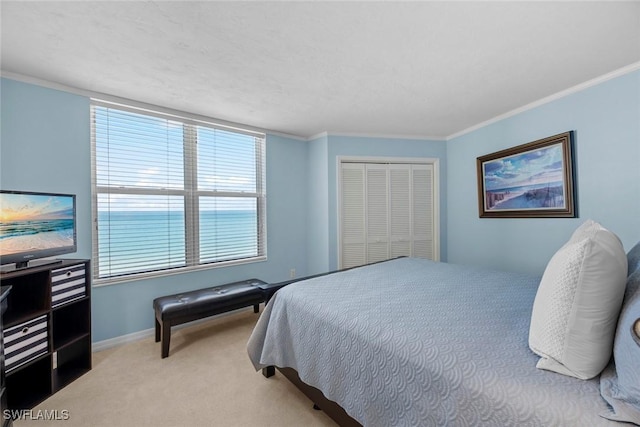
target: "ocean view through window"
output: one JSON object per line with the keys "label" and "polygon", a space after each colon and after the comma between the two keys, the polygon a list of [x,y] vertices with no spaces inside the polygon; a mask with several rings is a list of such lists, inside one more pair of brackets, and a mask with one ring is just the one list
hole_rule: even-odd
{"label": "ocean view through window", "polygon": [[96,284],[126,280],[144,275],[173,273],[177,271],[255,261],[266,259],[265,135],[260,133],[228,127],[194,119],[91,100],[92,146],[93,277]]}

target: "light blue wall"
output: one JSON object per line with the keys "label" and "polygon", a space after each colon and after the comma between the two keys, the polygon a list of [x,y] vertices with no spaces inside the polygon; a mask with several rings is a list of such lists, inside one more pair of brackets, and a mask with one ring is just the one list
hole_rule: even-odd
{"label": "light blue wall", "polygon": [[[448,262],[471,264],[541,274],[552,255],[568,238],[576,227],[589,217],[618,234],[627,250],[640,239],[640,72],[636,71],[551,102],[448,141],[447,154],[448,163],[447,182],[448,212]],[[578,219],[479,219],[477,201],[476,157],[571,130],[575,131],[575,149]]]}
{"label": "light blue wall", "polygon": [[[98,287],[93,288],[92,302],[93,340],[99,341],[151,328],[153,324],[152,300],[158,296],[254,277],[269,281],[288,280],[290,268],[295,268],[299,275],[307,274],[306,252],[300,249],[307,247],[307,215],[305,203],[307,192],[307,150],[304,142],[277,136],[267,135],[267,209],[268,261]],[[78,213],[78,252],[72,257],[91,258],[91,199],[89,98],[2,78],[0,85],[1,107],[0,185],[4,189],[73,193],[77,195]]]}
{"label": "light blue wall", "polygon": [[[440,189],[441,259],[446,261],[541,273],[549,258],[583,220],[593,218],[617,233],[627,249],[640,238],[640,72],[634,72],[490,125],[446,142],[440,141],[334,136],[326,135],[308,143],[274,135],[267,135],[267,209],[268,261],[93,288],[93,340],[99,341],[153,327],[152,299],[158,296],[253,277],[279,282],[288,278],[290,269],[295,268],[298,276],[317,273],[337,268],[337,156],[398,157],[435,157],[440,159]],[[0,186],[5,189],[75,193],[78,197],[78,251],[75,257],[91,258],[91,215],[89,98],[7,79],[0,81],[1,111],[0,158]],[[576,131],[576,157],[579,219],[478,219],[475,157],[569,130]]]}
{"label": "light blue wall", "polygon": [[316,274],[328,271],[329,267],[329,212],[328,207],[329,199],[327,155],[328,137],[323,136],[308,142],[308,193],[307,197],[308,217],[308,233],[309,237],[307,251],[309,274]]}
{"label": "light blue wall", "polygon": [[85,97],[8,80],[0,79],[1,113],[0,150],[0,188],[7,190],[18,190],[51,192],[76,194],[78,230],[78,248],[77,257],[90,258],[91,252],[91,174],[89,111],[89,100]]}

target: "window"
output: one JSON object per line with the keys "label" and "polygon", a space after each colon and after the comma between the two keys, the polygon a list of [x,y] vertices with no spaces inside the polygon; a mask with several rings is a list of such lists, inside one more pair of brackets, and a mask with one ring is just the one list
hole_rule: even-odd
{"label": "window", "polygon": [[93,268],[95,283],[116,281],[133,276],[168,273],[184,269],[200,268],[266,259],[266,222],[264,169],[265,161],[265,138],[264,134],[93,100],[91,105],[92,131],[92,175],[94,236],[93,243]]}

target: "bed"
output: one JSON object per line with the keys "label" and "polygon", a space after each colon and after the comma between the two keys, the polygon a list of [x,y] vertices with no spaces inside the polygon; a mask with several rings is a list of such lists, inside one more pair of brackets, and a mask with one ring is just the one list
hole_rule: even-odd
{"label": "bed", "polygon": [[347,418],[334,418],[342,425],[351,423],[369,426],[459,426],[493,425],[544,426],[558,425],[620,426],[624,424],[601,417],[612,410],[601,395],[599,375],[586,381],[535,367],[540,357],[529,348],[528,340],[533,303],[542,277],[411,258],[400,258],[296,282],[279,290],[266,307],[248,342],[249,356],[256,370],[275,366],[300,386],[321,392],[316,398],[334,402]]}

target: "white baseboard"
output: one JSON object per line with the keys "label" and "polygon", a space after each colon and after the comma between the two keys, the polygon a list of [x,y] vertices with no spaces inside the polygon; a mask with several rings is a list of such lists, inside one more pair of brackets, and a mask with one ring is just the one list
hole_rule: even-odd
{"label": "white baseboard", "polygon": [[146,338],[154,335],[155,330],[152,328],[149,329],[108,339],[92,343],[92,351],[97,352],[101,351]]}
{"label": "white baseboard", "polygon": [[[151,328],[136,332],[96,342],[92,343],[92,352],[98,352],[129,343],[155,336],[155,328]],[[251,306],[212,316],[172,327],[172,332],[179,329],[186,327],[194,326],[217,318],[220,318],[251,309],[253,311],[253,307]]]}

